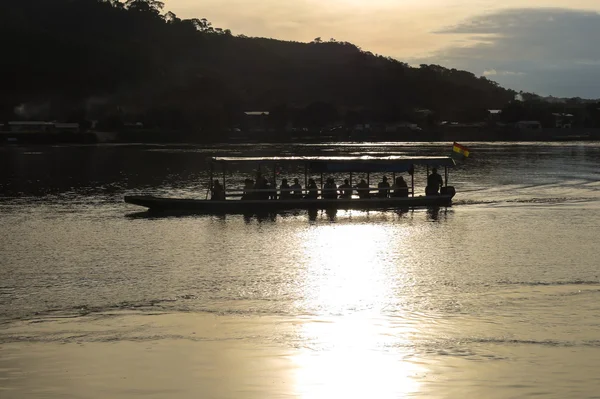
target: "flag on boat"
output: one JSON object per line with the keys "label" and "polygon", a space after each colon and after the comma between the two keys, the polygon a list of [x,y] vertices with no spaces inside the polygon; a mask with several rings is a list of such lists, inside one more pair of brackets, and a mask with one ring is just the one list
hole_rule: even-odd
{"label": "flag on boat", "polygon": [[469,157],[470,153],[470,150],[466,147],[458,143],[454,142],[453,145],[453,149],[452,156],[456,158],[465,158]]}

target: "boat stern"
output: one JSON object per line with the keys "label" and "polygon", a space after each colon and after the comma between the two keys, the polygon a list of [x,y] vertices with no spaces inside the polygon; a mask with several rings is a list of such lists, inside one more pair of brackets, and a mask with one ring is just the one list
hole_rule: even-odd
{"label": "boat stern", "polygon": [[124,201],[129,204],[145,207],[149,209],[156,209],[158,203],[158,198],[150,196],[125,196]]}

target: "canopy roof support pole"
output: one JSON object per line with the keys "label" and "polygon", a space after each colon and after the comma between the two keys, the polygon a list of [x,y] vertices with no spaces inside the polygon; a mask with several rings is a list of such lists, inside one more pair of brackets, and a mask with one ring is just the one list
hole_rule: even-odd
{"label": "canopy roof support pole", "polygon": [[426,170],[427,168],[426,175],[426,195],[428,195],[427,192],[427,187],[429,182],[429,178],[428,180],[430,174],[429,167],[429,165],[426,165]]}
{"label": "canopy roof support pole", "polygon": [[307,190],[308,182],[308,164],[305,163],[305,170],[304,174],[305,180],[304,189]]}
{"label": "canopy roof support pole", "polygon": [[277,164],[274,165],[273,174],[273,188],[272,192],[274,193],[274,198],[272,199],[277,199]]}
{"label": "canopy roof support pole", "polygon": [[413,199],[415,195],[415,191],[414,176],[414,167],[413,165],[411,176],[411,180],[412,194]]}
{"label": "canopy roof support pole", "polygon": [[212,162],[210,163],[209,182],[208,189],[206,195],[206,199],[208,199],[210,193],[211,193],[213,186],[213,172],[214,166]]}
{"label": "canopy roof support pole", "polygon": [[321,198],[323,198],[323,187],[324,189],[323,184],[324,186],[323,178],[323,174],[321,171],[320,178],[321,194]]}
{"label": "canopy roof support pole", "polygon": [[226,168],[224,164],[222,168],[223,180],[223,192],[226,193]]}
{"label": "canopy roof support pole", "polygon": [[448,171],[448,167],[445,167],[445,186],[448,187],[448,178],[449,174]]}

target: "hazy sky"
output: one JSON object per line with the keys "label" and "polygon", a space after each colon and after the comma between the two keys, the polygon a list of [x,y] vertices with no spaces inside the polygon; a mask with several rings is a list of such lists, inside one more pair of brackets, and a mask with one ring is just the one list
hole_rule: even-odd
{"label": "hazy sky", "polygon": [[166,9],[173,11],[181,17],[206,17],[214,26],[231,29],[233,33],[277,38],[287,40],[310,41],[317,37],[349,41],[367,50],[413,64],[432,63],[469,70],[478,75],[485,75],[507,87],[537,92],[544,95],[589,97],[600,98],[600,46],[596,43],[600,38],[600,0],[416,0],[166,0]]}

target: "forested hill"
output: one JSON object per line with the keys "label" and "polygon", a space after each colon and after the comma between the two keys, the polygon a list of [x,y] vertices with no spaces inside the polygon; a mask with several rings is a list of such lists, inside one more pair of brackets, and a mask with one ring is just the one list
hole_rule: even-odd
{"label": "forested hill", "polygon": [[2,49],[0,105],[1,119],[12,118],[15,111],[23,118],[39,118],[72,119],[133,118],[151,125],[179,128],[232,125],[242,111],[320,108],[330,110],[324,117],[309,121],[313,124],[326,124],[330,118],[342,118],[350,112],[368,114],[371,119],[390,120],[409,117],[415,109],[430,109],[440,118],[479,119],[485,109],[503,107],[516,93],[500,87],[494,82],[467,72],[431,65],[414,68],[393,59],[375,55],[349,43],[316,39],[310,43],[289,42],[271,39],[236,36],[228,30],[215,28],[206,19],[182,19],[164,9],[162,2],[146,0],[19,0],[0,2],[0,33]]}

